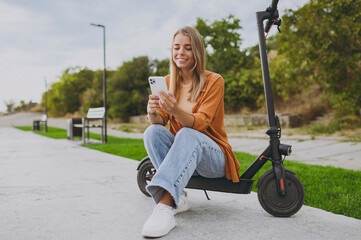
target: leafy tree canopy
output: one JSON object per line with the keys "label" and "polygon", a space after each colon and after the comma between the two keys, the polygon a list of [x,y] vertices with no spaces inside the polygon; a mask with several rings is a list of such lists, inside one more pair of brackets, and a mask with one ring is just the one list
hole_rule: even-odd
{"label": "leafy tree canopy", "polygon": [[361,83],[360,79],[361,73],[361,0],[312,0],[307,4],[295,11],[289,10],[283,18],[282,34],[279,35],[279,53],[284,55],[288,63],[285,67],[286,71],[291,73],[292,80],[303,86],[309,81],[315,82],[321,85],[335,108],[343,109],[349,112],[357,113],[361,107]]}
{"label": "leafy tree canopy", "polygon": [[237,67],[239,62],[242,57],[242,54],[240,50],[240,46],[242,41],[240,33],[239,33],[242,28],[240,24],[240,19],[234,18],[236,17],[230,14],[227,18],[223,18],[208,24],[207,21],[200,18],[197,19],[197,23],[195,27],[200,33],[202,35],[206,50],[207,58],[208,61],[207,64],[208,69],[220,73],[224,73]]}

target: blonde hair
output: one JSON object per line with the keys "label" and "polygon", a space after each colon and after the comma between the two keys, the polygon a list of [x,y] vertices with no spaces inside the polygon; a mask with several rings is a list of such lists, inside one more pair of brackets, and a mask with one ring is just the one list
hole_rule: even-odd
{"label": "blonde hair", "polygon": [[195,61],[194,65],[192,69],[194,78],[193,77],[192,86],[190,90],[189,89],[190,95],[188,101],[195,102],[206,82],[205,73],[205,51],[203,42],[202,38],[200,34],[196,29],[192,27],[187,26],[180,29],[175,33],[173,37],[171,49],[170,74],[170,91],[175,97],[180,86],[181,76],[181,72],[173,60],[173,46],[175,37],[179,34],[181,34],[189,37],[191,41],[191,45],[193,54]]}

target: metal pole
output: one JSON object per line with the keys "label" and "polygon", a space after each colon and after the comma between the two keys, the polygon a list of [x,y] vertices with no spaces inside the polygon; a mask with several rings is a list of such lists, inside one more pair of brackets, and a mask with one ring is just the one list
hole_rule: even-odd
{"label": "metal pole", "polygon": [[105,30],[105,26],[103,26],[103,43],[104,61],[103,79],[103,86],[104,104],[105,114],[104,124],[105,128],[104,131],[105,139],[105,143],[107,143],[107,108],[106,104],[107,100],[106,91],[106,51]]}
{"label": "metal pole", "polygon": [[269,68],[266,46],[264,32],[263,21],[268,14],[270,13],[264,11],[262,12],[256,12],[259,37],[259,46],[261,63],[263,76],[264,87],[266,102],[267,110],[268,114],[269,124],[270,127],[276,127],[275,116],[274,102],[273,98],[271,84]]}
{"label": "metal pole", "polygon": [[44,79],[45,83],[45,97],[44,95],[45,101],[45,110],[46,120],[45,127],[45,131],[46,133],[48,129],[47,128],[48,113],[47,104],[47,90],[48,92],[47,87],[47,83],[46,79]]}
{"label": "metal pole", "polygon": [[44,101],[45,99],[45,115],[48,116],[47,101],[47,83],[46,79],[44,79],[45,83],[45,94],[44,99],[45,97]]}
{"label": "metal pole", "polygon": [[104,121],[104,140],[106,144],[107,142],[107,108],[106,104],[107,100],[106,91],[106,50],[105,31],[105,27],[104,25],[96,24],[91,23],[92,26],[100,27],[103,28],[103,50],[104,60],[103,79],[103,105],[105,110]]}

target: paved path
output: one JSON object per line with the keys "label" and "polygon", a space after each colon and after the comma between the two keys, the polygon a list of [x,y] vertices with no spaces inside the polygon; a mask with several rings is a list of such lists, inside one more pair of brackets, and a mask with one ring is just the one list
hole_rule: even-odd
{"label": "paved path", "polygon": [[[36,134],[2,126],[0,130],[0,231],[0,239],[5,240],[25,239],[29,240],[42,239],[67,240],[74,239],[99,240],[125,239],[123,240],[142,239],[140,232],[143,224],[152,211],[153,201],[141,193],[136,184],[136,161],[92,150],[79,146],[72,141],[51,139]],[[296,214],[289,218],[275,218],[265,212],[258,202],[256,194],[242,195],[208,192],[212,201],[207,201],[202,191],[189,189],[191,211],[176,216],[177,227],[168,235],[161,239],[231,239],[303,239],[323,240],[358,239],[361,233],[361,220],[333,214],[317,209],[305,206]]]}

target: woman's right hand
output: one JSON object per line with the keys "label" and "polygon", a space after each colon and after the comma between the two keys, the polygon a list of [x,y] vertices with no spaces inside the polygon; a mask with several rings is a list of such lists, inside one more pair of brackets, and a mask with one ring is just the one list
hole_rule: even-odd
{"label": "woman's right hand", "polygon": [[160,100],[158,96],[156,95],[149,95],[149,98],[147,106],[147,112],[150,114],[155,112],[156,111],[161,109],[159,105],[159,100]]}
{"label": "woman's right hand", "polygon": [[163,119],[156,111],[161,109],[159,103],[160,100],[158,96],[156,95],[149,95],[149,98],[147,106],[147,111],[148,115],[147,117],[148,121],[152,124],[163,124]]}

